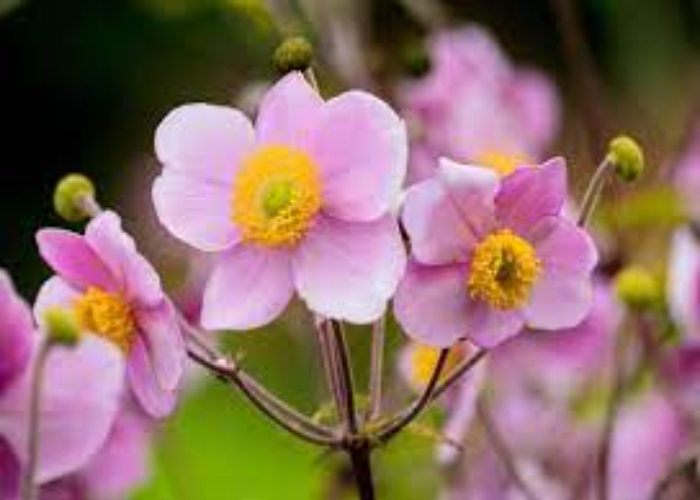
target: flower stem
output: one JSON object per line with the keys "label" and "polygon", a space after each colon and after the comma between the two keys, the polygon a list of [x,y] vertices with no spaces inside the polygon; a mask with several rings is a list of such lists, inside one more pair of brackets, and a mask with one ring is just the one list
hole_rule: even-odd
{"label": "flower stem", "polygon": [[[420,399],[412,405],[388,420],[387,424],[381,427],[377,433],[379,442],[385,442],[402,429],[394,430],[394,428],[400,424],[404,427],[417,417],[423,409],[436,400],[452,387],[463,376],[474,368],[485,356],[489,351],[483,348],[474,355],[463,361],[452,371],[440,380],[440,375],[434,371],[429,384]],[[431,382],[434,387],[430,392],[426,390],[430,388]],[[414,412],[418,406],[418,413]],[[391,433],[388,438],[386,436]]]}
{"label": "flower stem", "polygon": [[344,422],[347,420],[346,411],[346,407],[344,401],[343,389],[338,374],[338,362],[336,350],[333,347],[333,341],[330,330],[331,326],[329,322],[322,320],[318,324],[318,335],[322,361],[327,381],[328,388],[333,400],[338,419]]}
{"label": "flower stem", "polygon": [[27,461],[22,478],[21,491],[23,500],[36,500],[38,497],[38,488],[36,484],[36,473],[38,465],[40,444],[40,431],[39,427],[40,423],[41,399],[42,385],[46,363],[52,346],[51,342],[45,340],[41,344],[38,354],[33,367],[29,407],[29,433],[27,455]]}
{"label": "flower stem", "polygon": [[346,426],[348,433],[352,436],[356,435],[359,428],[355,403],[354,386],[354,380],[349,351],[342,324],[336,321],[331,321],[332,341],[337,354],[338,366],[338,376],[340,384],[343,390],[343,401],[345,406],[346,420]]}
{"label": "flower stem", "polygon": [[596,463],[597,467],[597,498],[600,500],[607,500],[609,497],[609,465],[613,439],[618,415],[624,391],[625,382],[624,369],[624,355],[626,348],[626,341],[627,335],[620,335],[613,354],[613,358],[611,388],[611,392],[606,406],[600,443],[600,447]]}
{"label": "flower stem", "polygon": [[366,421],[371,421],[381,413],[384,351],[386,335],[386,319],[383,315],[373,326],[372,337],[371,364],[370,370],[369,405],[366,417]]}
{"label": "flower stem", "polygon": [[589,221],[595,209],[601,193],[610,174],[613,171],[611,162],[606,158],[601,162],[593,176],[585,192],[579,217],[577,223],[578,227],[585,227]]}
{"label": "flower stem", "polygon": [[337,447],[340,441],[334,435],[333,431],[319,425],[289,406],[271,393],[252,377],[248,375],[236,365],[229,364],[223,364],[219,361],[207,359],[189,348],[188,353],[190,358],[202,366],[217,374],[220,378],[231,383],[242,392],[251,403],[262,413],[279,426],[290,433],[310,443],[323,446]]}
{"label": "flower stem", "polygon": [[434,392],[439,382],[444,368],[450,352],[450,348],[445,348],[440,351],[439,357],[430,379],[419,399],[392,423],[384,432],[380,433],[378,440],[384,443],[389,441],[415,420],[430,403],[433,399]]}
{"label": "flower stem", "polygon": [[348,451],[350,458],[360,500],[375,500],[376,496],[375,492],[373,476],[371,465],[371,450],[369,445],[365,442],[358,446],[351,447]]}

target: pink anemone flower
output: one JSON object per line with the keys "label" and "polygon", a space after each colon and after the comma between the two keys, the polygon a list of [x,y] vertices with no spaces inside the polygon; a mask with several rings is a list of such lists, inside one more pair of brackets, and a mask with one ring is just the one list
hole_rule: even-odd
{"label": "pink anemone flower", "polygon": [[536,329],[551,330],[573,327],[585,318],[592,304],[592,273],[597,261],[597,251],[588,234],[562,216],[561,211],[566,195],[566,169],[563,159],[556,158],[536,168],[522,168],[499,180],[497,173],[487,168],[461,165],[443,159],[437,177],[415,185],[408,191],[401,218],[411,239],[412,257],[395,299],[395,313],[406,332],[420,342],[438,347],[447,347],[464,338],[482,347],[490,348],[517,334],[525,326]]}
{"label": "pink anemone flower", "polygon": [[283,312],[295,291],[316,314],[357,323],[369,323],[381,316],[405,269],[405,253],[395,218],[390,216],[406,173],[407,142],[404,124],[385,103],[366,93],[352,90],[325,102],[298,72],[288,74],[268,91],[260,106],[255,129],[244,114],[232,108],[202,104],[185,105],[172,111],[159,126],[156,136],[156,151],[165,168],[153,187],[154,202],[160,220],[172,234],[197,249],[218,254],[204,293],[201,320],[204,328],[244,330],[266,325]]}
{"label": "pink anemone flower", "polygon": [[559,118],[559,103],[556,89],[550,80],[538,70],[515,66],[488,31],[474,24],[460,28],[441,31],[427,41],[432,69],[421,78],[404,84],[399,90],[399,101],[410,122],[415,125],[416,133],[413,141],[409,176],[412,183],[435,175],[438,156],[447,156],[461,162],[488,165],[504,173],[509,173],[520,164],[538,160],[556,136]]}
{"label": "pink anemone flower", "polygon": [[84,236],[61,229],[43,229],[36,235],[41,255],[57,274],[42,286],[34,309],[39,322],[46,308],[59,307],[72,311],[81,327],[88,333],[107,340],[119,348],[127,360],[127,378],[136,398],[148,413],[155,417],[164,417],[172,411],[184,369],[186,353],[174,309],[162,290],[160,280],[154,269],[136,249],[133,239],[123,231],[119,217],[112,212],[103,212],[89,223]]}
{"label": "pink anemone flower", "polygon": [[[100,339],[87,337],[77,346],[70,349],[55,347],[48,355],[43,377],[39,419],[40,444],[37,465],[37,480],[41,485],[79,469],[99,450],[107,437],[118,410],[123,384],[124,365],[116,349]],[[15,292],[8,277],[3,272],[0,276],[0,359],[16,360],[21,358],[22,362],[15,365],[17,370],[0,391],[0,500],[13,500],[17,499],[21,470],[27,460],[29,433],[29,413],[32,380],[37,351],[43,334],[34,328],[29,307]],[[18,357],[17,352],[25,353]]]}

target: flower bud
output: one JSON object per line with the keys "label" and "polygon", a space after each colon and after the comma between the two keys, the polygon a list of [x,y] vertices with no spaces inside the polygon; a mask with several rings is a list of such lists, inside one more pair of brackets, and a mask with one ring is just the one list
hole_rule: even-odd
{"label": "flower bud", "polygon": [[287,73],[293,71],[304,71],[312,64],[313,58],[313,47],[305,38],[297,36],[287,38],[276,48],[273,58],[273,62],[276,69],[281,73]]}
{"label": "flower bud", "polygon": [[87,218],[91,215],[86,209],[86,200],[94,199],[95,193],[95,188],[90,179],[83,175],[79,174],[69,174],[62,178],[58,183],[55,190],[53,200],[55,210],[61,217],[70,222],[77,222]]}
{"label": "flower bud", "polygon": [[80,329],[72,314],[68,311],[64,309],[56,307],[47,310],[44,314],[44,319],[46,327],[46,331],[49,341],[55,344],[70,347],[74,346],[79,342],[81,335]]}
{"label": "flower bud", "polygon": [[658,304],[661,297],[661,289],[659,284],[653,275],[643,268],[633,266],[623,269],[617,276],[615,282],[616,292],[619,299],[631,309],[642,310],[651,308]]}
{"label": "flower bud", "polygon": [[617,137],[610,142],[607,158],[613,165],[616,173],[619,178],[626,182],[631,182],[637,180],[642,174],[644,170],[644,154],[641,148],[636,141],[627,136],[622,135]]}

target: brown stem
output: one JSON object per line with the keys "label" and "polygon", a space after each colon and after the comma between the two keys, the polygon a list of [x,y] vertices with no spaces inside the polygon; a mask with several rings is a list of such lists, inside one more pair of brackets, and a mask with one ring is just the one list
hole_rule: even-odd
{"label": "brown stem", "polygon": [[346,425],[348,431],[351,436],[356,435],[359,428],[355,403],[354,386],[354,379],[351,364],[350,355],[342,325],[337,321],[331,321],[332,343],[337,354],[338,366],[338,376],[343,392],[343,402],[345,407]]}
{"label": "brown stem", "polygon": [[373,476],[371,465],[371,447],[365,442],[358,446],[351,446],[348,451],[360,500],[375,500],[376,496],[375,492]]}
{"label": "brown stem", "polygon": [[445,348],[440,351],[439,357],[430,379],[419,399],[402,414],[398,416],[388,428],[379,434],[378,441],[384,443],[388,442],[416,419],[430,403],[433,399],[434,393],[437,387],[450,352],[450,348]]}
{"label": "brown stem", "polygon": [[219,376],[222,380],[230,382],[242,392],[246,397],[258,410],[283,429],[304,440],[311,443],[324,446],[337,447],[340,442],[334,435],[332,431],[312,421],[292,408],[268,391],[260,384],[235,365],[223,365],[218,361],[212,360],[200,355],[190,348],[187,353],[191,359]]}
{"label": "brown stem", "polygon": [[370,421],[378,416],[381,412],[383,367],[386,332],[386,319],[383,315],[374,325],[372,331],[372,341],[369,398],[370,399],[367,415],[367,421]]}

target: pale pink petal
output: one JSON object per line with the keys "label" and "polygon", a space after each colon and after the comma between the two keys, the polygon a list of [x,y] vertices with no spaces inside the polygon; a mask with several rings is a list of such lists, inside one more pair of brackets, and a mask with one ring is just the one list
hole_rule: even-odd
{"label": "pale pink petal", "polygon": [[107,211],[102,213],[91,221],[86,228],[85,239],[95,252],[111,271],[127,299],[141,306],[158,305],[164,298],[159,277],[148,261],[138,252],[133,238],[123,231],[120,217],[113,212]]}
{"label": "pale pink petal", "polygon": [[[463,165],[444,158],[440,160],[439,173],[439,179],[460,216],[464,225],[468,227],[473,235],[473,241],[470,241],[470,246],[493,230],[495,226],[494,207],[494,199],[499,181],[498,176],[492,169],[469,165]],[[441,222],[435,220],[436,224]]]}
{"label": "pale pink petal", "polygon": [[388,301],[394,293],[405,268],[406,256],[397,222],[393,217],[386,216],[376,221],[365,223],[353,223],[321,216],[293,255],[293,276],[296,289],[309,308],[320,315],[359,324],[369,323],[379,318],[385,310]]}
{"label": "pale pink petal", "polygon": [[223,255],[216,264],[205,290],[202,308],[201,321],[204,327],[211,330],[222,330],[226,329],[245,330],[263,326],[272,321],[284,311],[293,294],[291,270],[288,254],[282,251],[268,250],[248,245],[240,245]]}
{"label": "pale pink petal", "polygon": [[160,386],[145,343],[141,338],[137,337],[130,351],[127,366],[128,380],[135,397],[142,407],[151,417],[159,419],[168,416],[175,408],[177,401],[177,393],[173,390],[166,390]]}
{"label": "pale pink petal", "polygon": [[674,320],[689,333],[696,333],[700,326],[700,247],[690,229],[681,229],[674,234],[671,245],[671,252],[668,260],[669,264],[668,277],[668,290],[669,308]]}
{"label": "pale pink petal", "polygon": [[560,107],[556,90],[551,81],[542,73],[532,70],[520,70],[514,77],[511,85],[507,92],[507,102],[520,117],[522,132],[527,138],[532,150],[540,152],[551,143],[556,135],[559,123]]}
{"label": "pale pink petal", "polygon": [[44,315],[47,310],[53,308],[59,308],[67,310],[71,310],[76,299],[80,296],[81,292],[70,285],[59,276],[54,276],[46,281],[41,287],[36,298],[33,309],[35,321],[38,325],[43,326],[44,322]]}
{"label": "pale pink petal", "polygon": [[341,94],[325,103],[313,123],[310,138],[309,153],[321,170],[323,189],[324,210],[329,214],[345,220],[360,221],[374,220],[386,214],[394,204],[406,175],[408,146],[404,123],[386,103],[367,93],[356,91]]}
{"label": "pale pink petal", "polygon": [[418,342],[435,347],[449,347],[467,336],[467,328],[470,322],[468,315],[468,294],[466,284],[467,268],[463,265],[433,266],[424,266],[411,259],[394,298],[394,313],[406,334]]}
{"label": "pale pink petal", "polygon": [[105,290],[115,291],[119,285],[115,280],[110,270],[94,250],[90,246],[81,235],[61,229],[43,229],[37,233],[36,238],[41,256],[50,267],[72,285],[80,289],[85,289],[91,286],[95,286]]}
{"label": "pale pink petal", "polygon": [[21,374],[26,367],[29,360],[32,348],[34,343],[33,338],[35,334],[31,311],[28,305],[16,292],[9,276],[5,271],[0,269],[0,361],[0,393]]}
{"label": "pale pink petal", "polygon": [[188,104],[172,110],[160,124],[156,133],[155,144],[157,155],[166,168],[204,183],[212,183],[224,187],[232,185],[235,174],[244,157],[251,152],[255,144],[255,135],[252,125],[246,116],[237,110],[228,107],[203,104]]}
{"label": "pale pink petal", "polygon": [[502,224],[520,234],[525,234],[543,217],[560,214],[566,195],[566,166],[564,160],[556,157],[537,168],[521,168],[503,179],[496,201],[497,215]]}
{"label": "pale pink petal", "polygon": [[[120,404],[124,377],[124,361],[118,349],[95,337],[86,337],[73,349],[56,349],[51,352],[47,361],[43,382],[40,419],[40,449],[37,476],[39,482],[44,483],[79,469],[98,451],[107,437]],[[28,434],[28,415],[31,378],[33,370],[28,370],[27,375],[7,392],[0,401],[0,433],[8,440],[21,463],[26,460]]]}
{"label": "pale pink petal", "polygon": [[317,114],[323,105],[323,100],[319,95],[308,83],[300,72],[291,72],[274,85],[266,94],[260,106],[256,126],[258,140],[259,144],[268,144],[289,146],[299,149],[305,149],[308,142],[309,132]]}
{"label": "pale pink petal", "polygon": [[493,348],[518,334],[522,331],[525,321],[521,310],[499,310],[482,301],[469,300],[465,313],[468,319],[466,337],[475,344],[483,348]]}
{"label": "pale pink petal", "polygon": [[175,390],[179,385],[184,371],[186,356],[186,350],[176,315],[172,305],[165,300],[160,306],[152,308],[137,310],[137,320],[142,338],[145,343],[156,376],[161,387],[167,390]]}
{"label": "pale pink petal", "polygon": [[577,227],[572,223],[560,217],[548,217],[540,222],[531,232],[537,255],[542,263],[542,274],[534,286],[530,300],[525,309],[528,326],[547,330],[569,328],[577,325],[584,320],[592,306],[593,297],[592,272],[597,262],[597,251],[592,241],[585,231]]}
{"label": "pale pink petal", "polygon": [[111,499],[117,499],[126,498],[129,492],[142,484],[148,479],[149,469],[149,439],[148,430],[143,418],[130,412],[122,412],[117,418],[105,445],[85,469],[80,474],[81,481],[90,493],[90,498]]}
{"label": "pale pink petal", "polygon": [[407,191],[402,213],[402,222],[410,238],[411,250],[414,258],[424,264],[444,264],[454,262],[463,262],[469,258],[470,250],[477,243],[477,238],[463,219],[457,207],[440,181],[436,179],[431,179],[415,185]]}
{"label": "pale pink petal", "polygon": [[152,194],[157,215],[160,221],[172,234],[186,243],[202,251],[211,252],[221,251],[229,248],[238,242],[240,237],[232,219],[232,186],[223,186],[171,171],[167,171],[157,178],[153,186]]}

